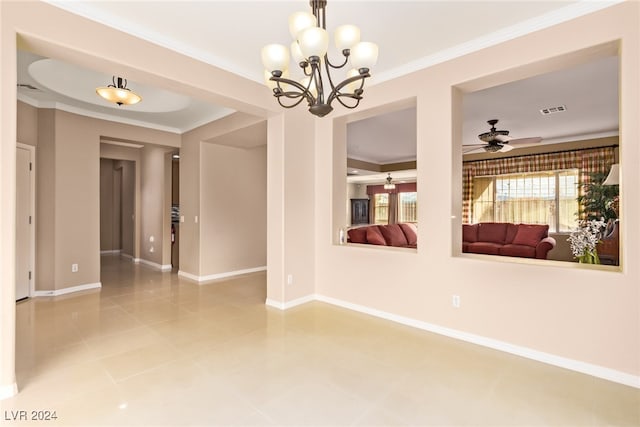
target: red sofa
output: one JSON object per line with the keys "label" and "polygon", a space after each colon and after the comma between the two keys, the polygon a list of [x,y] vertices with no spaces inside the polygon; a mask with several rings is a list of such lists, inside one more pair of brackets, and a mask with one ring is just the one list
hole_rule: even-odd
{"label": "red sofa", "polygon": [[401,247],[413,248],[417,248],[417,228],[415,224],[407,223],[399,223],[401,224],[378,225],[371,225],[348,229],[347,234],[347,241],[351,243],[371,244],[375,245]]}
{"label": "red sofa", "polygon": [[468,224],[463,224],[463,243],[462,252],[470,253],[542,259],[546,259],[549,251],[555,247],[556,240],[548,236],[548,225],[538,225],[503,223],[488,223]]}

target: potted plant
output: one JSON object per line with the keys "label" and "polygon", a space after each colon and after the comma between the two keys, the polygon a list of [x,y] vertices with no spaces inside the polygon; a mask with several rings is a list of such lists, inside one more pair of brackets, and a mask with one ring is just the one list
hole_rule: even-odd
{"label": "potted plant", "polygon": [[581,220],[602,220],[607,223],[611,220],[617,219],[617,201],[619,193],[619,185],[602,185],[607,176],[607,173],[591,173],[589,182],[582,184],[583,194],[578,196],[577,200],[579,204],[579,211],[578,215]]}

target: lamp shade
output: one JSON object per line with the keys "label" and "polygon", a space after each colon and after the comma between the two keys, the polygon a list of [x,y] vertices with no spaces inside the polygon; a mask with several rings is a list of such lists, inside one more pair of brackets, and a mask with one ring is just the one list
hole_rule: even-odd
{"label": "lamp shade", "polygon": [[288,70],[289,60],[289,51],[286,46],[279,44],[270,44],[263,47],[261,53],[263,64],[267,71],[272,72],[276,70],[283,71]]}
{"label": "lamp shade", "polygon": [[341,50],[350,49],[358,43],[360,42],[360,30],[357,26],[351,25],[343,25],[336,28],[334,35],[336,47]]}
{"label": "lamp shade", "polygon": [[[348,84],[344,86],[344,88],[347,93],[352,93],[361,86],[361,81],[357,80],[353,82]],[[360,75],[359,71],[355,69],[351,69],[351,70],[347,72],[347,78],[355,77]]]}
{"label": "lamp shade", "polygon": [[296,12],[289,16],[289,30],[291,35],[294,40],[297,40],[300,33],[304,30],[308,28],[317,26],[317,20],[315,16],[311,13],[307,12]]}
{"label": "lamp shade", "polygon": [[328,36],[326,30],[318,27],[312,27],[306,29],[299,33],[298,41],[302,55],[306,58],[310,58],[313,56],[322,57],[326,54],[328,47]]}
{"label": "lamp shade", "polygon": [[291,44],[291,54],[296,64],[300,64],[302,62],[306,60],[301,51],[298,43],[295,39]]}
{"label": "lamp shade", "polygon": [[364,68],[371,69],[377,63],[378,53],[378,47],[375,43],[367,42],[360,42],[355,45],[351,50],[351,63],[354,69],[359,69]]}
{"label": "lamp shade", "polygon": [[141,101],[143,99],[139,95],[127,88],[127,80],[122,78],[113,76],[113,85],[104,86],[96,88],[96,93],[103,98],[108,101],[115,103],[120,106],[123,105],[132,105]]}
{"label": "lamp shade", "polygon": [[619,164],[613,164],[607,177],[603,183],[602,185],[619,185]]}

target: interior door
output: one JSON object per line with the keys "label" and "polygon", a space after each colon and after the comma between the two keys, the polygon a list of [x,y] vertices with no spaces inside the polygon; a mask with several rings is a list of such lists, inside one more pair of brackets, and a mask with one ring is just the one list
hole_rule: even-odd
{"label": "interior door", "polygon": [[31,254],[32,237],[31,188],[31,150],[18,147],[17,152],[16,177],[16,290],[16,301],[29,297],[30,293],[32,263]]}

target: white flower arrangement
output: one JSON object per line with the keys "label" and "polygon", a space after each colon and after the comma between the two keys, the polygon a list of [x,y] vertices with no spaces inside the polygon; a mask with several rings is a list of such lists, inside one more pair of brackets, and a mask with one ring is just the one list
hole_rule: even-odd
{"label": "white flower arrangement", "polygon": [[605,223],[604,220],[590,220],[588,221],[584,221],[578,230],[574,232],[572,232],[567,240],[570,242],[571,250],[575,258],[584,263],[599,263],[599,261],[596,250],[596,245],[600,240],[601,234],[605,227]]}

